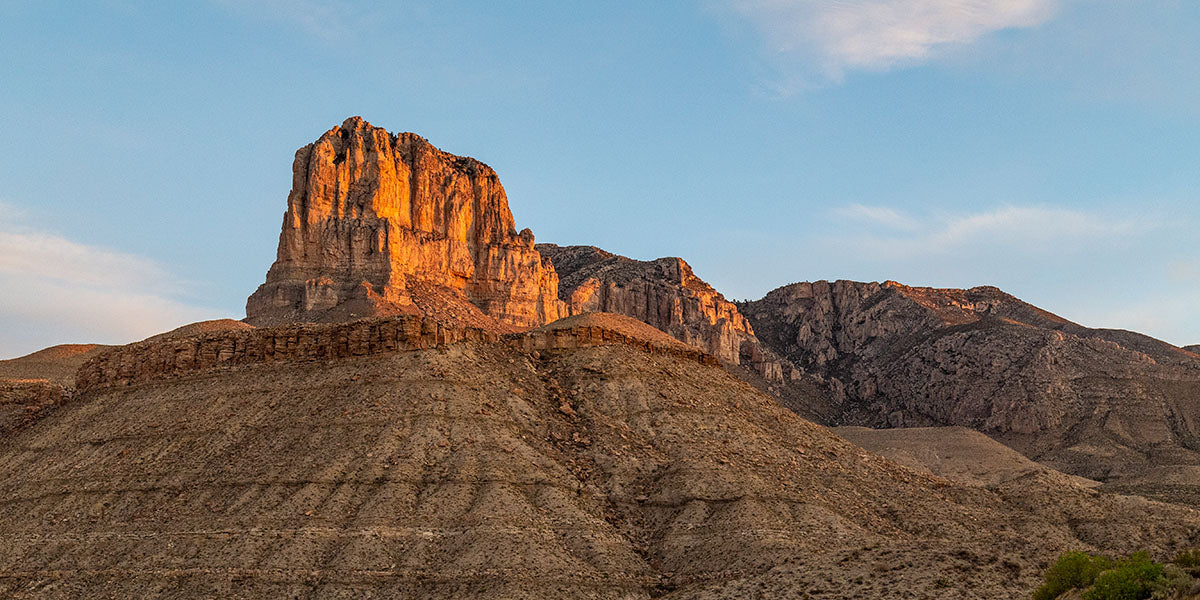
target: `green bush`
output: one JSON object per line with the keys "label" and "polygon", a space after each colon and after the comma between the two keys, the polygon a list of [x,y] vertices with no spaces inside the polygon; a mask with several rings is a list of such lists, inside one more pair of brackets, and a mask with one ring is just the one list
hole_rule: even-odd
{"label": "green bush", "polygon": [[1194,598],[1200,589],[1197,589],[1197,581],[1182,568],[1176,564],[1169,564],[1164,566],[1164,575],[1162,579],[1153,585],[1153,592],[1150,596],[1151,600],[1178,600],[1186,598]]}
{"label": "green bush", "polygon": [[1074,551],[1063,554],[1054,565],[1047,570],[1044,575],[1045,582],[1033,593],[1033,600],[1053,600],[1065,592],[1075,588],[1080,589],[1087,588],[1096,580],[1099,574],[1109,568],[1111,563],[1106,557],[1094,556],[1082,551]]}
{"label": "green bush", "polygon": [[1172,563],[1186,570],[1191,570],[1200,568],[1200,549],[1192,549],[1180,552],[1172,561]]}
{"label": "green bush", "polygon": [[1083,595],[1084,600],[1146,600],[1150,598],[1156,586],[1164,577],[1164,565],[1152,561],[1147,552],[1139,552],[1116,562],[1112,568],[1099,574],[1091,587]]}

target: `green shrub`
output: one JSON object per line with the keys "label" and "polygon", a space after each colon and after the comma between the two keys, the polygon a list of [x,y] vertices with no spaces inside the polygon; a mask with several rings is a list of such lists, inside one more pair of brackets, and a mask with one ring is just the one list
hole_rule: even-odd
{"label": "green shrub", "polygon": [[1197,581],[1182,568],[1176,564],[1169,564],[1164,566],[1163,578],[1152,585],[1151,600],[1177,600],[1187,598],[1193,598],[1197,592]]}
{"label": "green shrub", "polygon": [[1081,589],[1086,588],[1092,584],[1100,573],[1110,567],[1111,561],[1105,557],[1093,556],[1083,551],[1074,551],[1063,554],[1054,565],[1047,569],[1044,575],[1045,582],[1033,593],[1033,600],[1053,600],[1065,592],[1074,588]]}
{"label": "green shrub", "polygon": [[1172,561],[1172,563],[1186,570],[1200,569],[1200,549],[1193,549],[1180,552]]}
{"label": "green shrub", "polygon": [[1083,595],[1084,600],[1145,600],[1149,599],[1156,584],[1164,578],[1164,565],[1152,561],[1147,552],[1138,552],[1125,559],[1117,561],[1112,568],[1099,574],[1091,587]]}

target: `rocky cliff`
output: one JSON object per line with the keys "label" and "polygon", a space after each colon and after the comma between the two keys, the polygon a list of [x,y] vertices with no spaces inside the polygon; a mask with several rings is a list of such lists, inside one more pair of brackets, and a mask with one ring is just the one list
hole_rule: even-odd
{"label": "rocky cliff", "polygon": [[295,153],[292,182],[275,261],[264,283],[247,301],[247,321],[258,326],[299,321],[342,321],[355,318],[443,310],[457,301],[464,319],[479,322],[481,314],[500,323],[518,327],[532,327],[559,318],[561,310],[557,294],[557,275],[533,247],[533,234],[527,229],[517,233],[504,190],[494,170],[477,160],[445,153],[413,133],[391,134],[354,116]]}
{"label": "rocky cliff", "polygon": [[226,328],[189,334],[173,332],[109,350],[92,358],[81,367],[76,376],[76,386],[81,394],[103,388],[124,387],[150,381],[165,380],[207,372],[248,367],[266,363],[318,363],[347,358],[383,355],[444,346],[460,342],[489,342],[502,344],[527,352],[568,349],[617,344],[656,354],[667,354],[709,365],[718,364],[715,358],[651,328],[646,331],[631,330],[624,316],[592,313],[563,320],[526,332],[503,335],[484,328],[459,328],[435,318],[404,315],[328,324],[299,324],[262,328]]}
{"label": "rocky cliff", "polygon": [[758,343],[751,325],[739,312],[737,307],[696,275],[684,259],[672,257],[641,261],[610,253],[592,246],[560,246],[552,244],[537,244],[536,249],[553,264],[560,277],[559,294],[569,314],[603,311],[631,316],[666,332],[682,342],[701,349],[730,364],[746,364],[771,381],[783,380],[785,366]]}
{"label": "rocky cliff", "polygon": [[827,382],[833,402],[831,422],[877,426],[961,425],[990,433],[1033,457],[1073,473],[1096,478],[1120,477],[1152,464],[1200,464],[1200,362],[1195,355],[1148,337],[1125,331],[1088,329],[1035,307],[990,286],[963,290],[908,287],[896,283],[820,282],[787,285],[741,307],[762,341],[792,362]]}

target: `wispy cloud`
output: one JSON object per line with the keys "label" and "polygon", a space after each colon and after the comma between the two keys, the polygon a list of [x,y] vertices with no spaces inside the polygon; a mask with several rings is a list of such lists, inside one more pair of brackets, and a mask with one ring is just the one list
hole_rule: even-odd
{"label": "wispy cloud", "polygon": [[868,206],[860,204],[854,204],[835,210],[837,214],[850,219],[880,225],[890,229],[912,231],[920,228],[920,224],[916,219],[889,207],[873,206]]}
{"label": "wispy cloud", "polygon": [[124,288],[145,286],[153,282],[168,282],[167,274],[152,261],[142,257],[77,243],[56,235],[34,231],[0,231],[0,273],[23,278],[56,281],[96,287]]}
{"label": "wispy cloud", "polygon": [[1200,283],[1200,260],[1182,260],[1173,262],[1169,265],[1168,270],[1169,279],[1173,282],[1195,284]]}
{"label": "wispy cloud", "polygon": [[962,252],[971,249],[991,252],[1001,247],[1011,252],[1026,254],[1085,248],[1091,243],[1098,243],[1154,229],[1158,225],[1148,218],[1114,217],[1061,208],[1033,206],[1007,206],[977,213],[953,215],[913,215],[888,207],[853,205],[834,211],[835,218],[841,220],[851,242],[862,251],[894,259]]}
{"label": "wispy cloud", "polygon": [[994,31],[1036,26],[1051,18],[1059,0],[727,0],[735,11],[760,31],[772,56],[783,60],[804,65],[814,78],[838,82],[849,69],[879,71],[923,62],[955,48],[967,45]]}
{"label": "wispy cloud", "polygon": [[10,357],[55,344],[81,342],[126,343],[191,322],[222,316],[219,311],[194,305],[174,297],[185,285],[152,259],[97,246],[79,243],[53,233],[15,224],[9,216],[0,220],[0,322],[5,325],[0,341],[0,357]]}

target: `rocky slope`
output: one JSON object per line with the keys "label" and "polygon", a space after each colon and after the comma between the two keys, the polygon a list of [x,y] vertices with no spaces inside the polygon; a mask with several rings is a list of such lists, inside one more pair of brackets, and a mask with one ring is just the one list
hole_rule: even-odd
{"label": "rocky slope", "polygon": [[65,344],[51,347],[21,357],[0,361],[0,438],[29,425],[70,399],[75,385],[75,373],[82,364],[112,347],[94,344]]}
{"label": "rocky slope", "polygon": [[31,424],[68,400],[72,394],[70,388],[42,379],[0,379],[0,439],[18,430]]}
{"label": "rocky slope", "polygon": [[1183,349],[1196,354],[1200,354],[1200,344],[1192,345],[1184,346]]}
{"label": "rocky slope", "polygon": [[960,425],[984,431],[1030,456],[1066,471],[1092,478],[1106,479],[1131,476],[1156,465],[1200,463],[1200,362],[1195,355],[1154,339],[1126,331],[1088,329],[1041,310],[991,287],[956,290],[907,287],[890,281],[882,284],[841,281],[792,284],[740,307],[764,343],[806,371],[825,380],[830,390],[832,422],[878,426]]}
{"label": "rocky slope", "polygon": [[560,317],[556,273],[533,248],[534,237],[528,229],[517,232],[504,190],[494,170],[479,161],[443,152],[413,133],[391,134],[354,116],[295,153],[293,181],[275,260],[264,283],[247,301],[247,321],[256,325],[306,321],[326,322],[395,314],[422,314],[426,311],[460,312],[465,320],[494,321],[518,327],[536,326]]}
{"label": "rocky slope", "polygon": [[895,598],[1025,598],[1046,562],[1067,546],[1119,552],[1145,547],[1161,555],[1200,540],[1200,514],[1189,509],[1073,488],[1050,500],[1035,494],[1028,500],[914,471],[875,456],[798,417],[728,373],[709,357],[618,315],[587,315],[522,334],[446,329],[414,316],[339,324],[214,331],[144,342],[92,359],[79,397],[0,443],[0,595],[43,598],[200,597],[540,598],[708,598],[729,597]]}
{"label": "rocky slope", "polygon": [[63,344],[54,346],[14,359],[0,360],[0,379],[40,379],[65,387],[73,387],[77,369],[90,359],[113,347],[96,344]]}
{"label": "rocky slope", "polygon": [[745,364],[770,381],[778,381],[784,378],[785,366],[774,356],[765,351],[755,337],[751,326],[734,305],[708,284],[696,276],[685,260],[675,257],[660,258],[653,261],[640,261],[613,254],[592,246],[560,246],[553,244],[539,244],[534,247],[552,263],[559,275],[559,294],[569,314],[600,311],[627,315],[649,324],[688,344],[699,348],[733,365]]}

